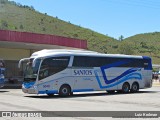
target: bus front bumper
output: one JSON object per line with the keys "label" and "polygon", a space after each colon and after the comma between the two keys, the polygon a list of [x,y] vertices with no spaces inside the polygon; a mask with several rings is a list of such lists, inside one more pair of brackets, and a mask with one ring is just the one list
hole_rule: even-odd
{"label": "bus front bumper", "polygon": [[24,93],[33,94],[38,94],[38,90],[37,89],[33,87],[29,88],[26,88],[22,86],[22,90]]}

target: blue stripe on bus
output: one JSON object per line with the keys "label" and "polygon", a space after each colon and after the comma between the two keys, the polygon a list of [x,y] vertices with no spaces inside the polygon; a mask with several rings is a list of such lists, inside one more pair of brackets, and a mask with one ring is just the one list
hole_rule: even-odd
{"label": "blue stripe on bus", "polygon": [[132,68],[126,71],[119,76],[118,76],[115,78],[111,80],[108,80],[106,74],[105,75],[105,70],[112,67],[115,67],[125,64],[129,63],[133,60],[128,59],[126,60],[115,62],[111,64],[110,64],[100,67],[104,80],[106,84],[110,84],[120,79],[126,75],[136,71],[140,69],[141,68]]}
{"label": "blue stripe on bus", "polygon": [[108,80],[106,74],[105,73],[105,69],[103,68],[101,68],[102,73],[104,80],[106,84],[110,84],[118,80],[127,75],[136,71],[140,70],[140,68],[132,68],[127,70],[123,73],[117,77],[111,80]]}
{"label": "blue stripe on bus", "polygon": [[[58,94],[58,90],[45,90],[43,91],[39,91],[38,94]],[[76,89],[72,90],[72,92],[81,92],[94,91],[94,89]]]}
{"label": "blue stripe on bus", "polygon": [[43,91],[39,91],[38,94],[57,94],[58,92],[58,90],[47,90]]}
{"label": "blue stripe on bus", "polygon": [[71,91],[74,92],[85,92],[90,91],[94,91],[94,89],[75,89]]}
{"label": "blue stripe on bus", "polygon": [[109,88],[117,85],[128,80],[137,79],[138,80],[142,80],[142,77],[140,73],[132,73],[125,76],[123,76],[125,77],[119,80],[115,83],[105,86],[102,86],[101,81],[100,83],[100,79],[97,73],[97,71],[94,71],[95,73],[96,78],[100,88],[102,89],[107,88]]}
{"label": "blue stripe on bus", "polygon": [[126,60],[120,61],[109,64],[101,67],[101,69],[107,69],[112,67],[116,67],[121,65],[126,64],[132,61],[128,59]]}

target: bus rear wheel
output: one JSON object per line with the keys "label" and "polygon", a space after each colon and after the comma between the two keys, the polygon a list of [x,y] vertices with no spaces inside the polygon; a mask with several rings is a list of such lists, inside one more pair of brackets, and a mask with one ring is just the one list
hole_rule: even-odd
{"label": "bus rear wheel", "polygon": [[130,87],[129,83],[124,83],[122,87],[122,92],[124,93],[128,93],[130,89]]}
{"label": "bus rear wheel", "polygon": [[69,96],[71,92],[70,86],[68,85],[63,85],[60,87],[59,94],[61,96]]}
{"label": "bus rear wheel", "polygon": [[139,87],[138,83],[133,83],[131,88],[131,92],[134,93],[138,91],[139,91]]}

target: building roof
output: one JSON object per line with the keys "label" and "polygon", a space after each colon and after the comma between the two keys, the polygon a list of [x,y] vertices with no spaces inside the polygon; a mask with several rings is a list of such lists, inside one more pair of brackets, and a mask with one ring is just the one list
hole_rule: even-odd
{"label": "building roof", "polygon": [[[52,46],[58,46],[74,48],[87,49],[87,42],[86,40],[82,40],[78,39],[64,37],[60,36],[44,34],[40,34],[27,32],[21,32],[6,30],[0,30],[0,47],[6,47],[4,46],[15,47],[13,48],[21,46],[24,48],[26,47],[33,48],[41,48],[43,49],[52,48]],[[37,44],[40,45],[40,47],[36,47]],[[41,46],[42,45],[49,45],[47,46]],[[58,48],[60,47],[55,47]]]}

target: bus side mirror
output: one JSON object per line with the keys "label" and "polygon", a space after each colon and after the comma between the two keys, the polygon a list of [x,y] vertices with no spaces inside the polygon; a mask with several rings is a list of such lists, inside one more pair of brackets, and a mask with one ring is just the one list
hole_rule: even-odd
{"label": "bus side mirror", "polygon": [[23,61],[27,61],[31,58],[23,58],[25,59],[21,59],[18,64],[18,68],[21,68],[21,65]]}
{"label": "bus side mirror", "polygon": [[32,67],[35,67],[37,59],[41,59],[42,61],[42,58],[34,58],[32,63]]}
{"label": "bus side mirror", "polygon": [[23,60],[24,59],[21,59],[18,64],[18,68],[21,68],[21,64]]}

